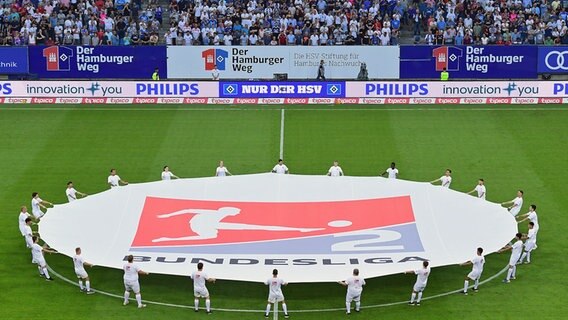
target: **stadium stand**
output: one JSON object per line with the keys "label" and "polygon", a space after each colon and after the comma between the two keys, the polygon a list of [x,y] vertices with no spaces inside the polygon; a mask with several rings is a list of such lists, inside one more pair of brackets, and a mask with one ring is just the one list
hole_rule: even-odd
{"label": "stadium stand", "polygon": [[153,45],[164,42],[169,45],[397,45],[402,43],[503,45],[510,44],[568,44],[567,12],[568,0],[424,0],[349,0],[345,1],[319,0],[178,0],[50,0],[0,0],[0,45],[50,45],[54,44],[111,45]]}

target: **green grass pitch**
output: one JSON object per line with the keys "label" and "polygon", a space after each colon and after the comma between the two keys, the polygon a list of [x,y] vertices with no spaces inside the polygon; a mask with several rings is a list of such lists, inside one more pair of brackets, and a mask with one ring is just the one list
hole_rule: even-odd
{"label": "green grass pitch", "polygon": [[[561,319],[568,313],[566,298],[566,234],[568,198],[565,192],[568,157],[568,111],[562,106],[501,107],[485,106],[436,106],[412,110],[406,107],[343,106],[286,106],[284,152],[286,164],[294,174],[325,174],[334,159],[338,159],[347,175],[376,175],[396,160],[403,179],[429,181],[439,177],[447,167],[453,170],[452,190],[470,191],[480,177],[485,178],[490,202],[501,202],[512,199],[517,189],[525,190],[524,214],[531,203],[537,204],[540,218],[539,249],[533,253],[533,264],[519,267],[517,280],[507,285],[501,283],[502,275],[481,286],[479,293],[464,296],[455,294],[424,301],[421,307],[398,305],[366,309],[349,317],[356,319],[525,319],[531,317],[542,319]],[[251,106],[247,107],[100,106],[55,108],[36,106],[0,107],[0,229],[0,319],[200,319],[263,319],[262,313],[215,312],[211,315],[185,308],[150,305],[145,310],[122,306],[121,300],[101,294],[89,296],[80,293],[77,287],[58,279],[50,283],[39,278],[17,227],[16,218],[21,205],[29,205],[31,192],[38,191],[44,199],[57,203],[66,202],[64,191],[66,182],[73,179],[78,190],[91,194],[105,190],[108,170],[115,166],[122,178],[130,182],[158,180],[162,166],[168,164],[178,177],[212,176],[218,160],[223,159],[233,174],[269,172],[279,156],[281,111],[276,107]],[[299,313],[294,310],[340,308],[344,306],[345,289],[337,284],[292,284],[284,289],[292,319],[345,319],[344,311]],[[264,285],[219,280],[210,287],[213,308],[264,309],[267,291]],[[151,275],[141,279],[143,299],[192,306],[192,282],[182,277]],[[363,294],[363,306],[407,301],[415,278],[409,274],[369,279]],[[450,266],[433,270],[424,298],[461,288],[469,267]],[[119,295],[123,292],[122,271],[95,267],[89,271],[94,288]],[[71,260],[60,255],[45,255],[51,267],[66,278],[75,279]],[[504,268],[510,255],[506,253],[488,255],[483,278],[487,279]],[[76,228],[89,228],[77,220]],[[527,232],[525,222],[519,228]]]}

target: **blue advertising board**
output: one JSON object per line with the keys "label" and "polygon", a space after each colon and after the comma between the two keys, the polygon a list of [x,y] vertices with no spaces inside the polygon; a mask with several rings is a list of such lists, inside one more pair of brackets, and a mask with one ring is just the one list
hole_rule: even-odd
{"label": "blue advertising board", "polygon": [[28,73],[28,51],[27,47],[0,47],[0,74],[24,74]]}
{"label": "blue advertising board", "polygon": [[568,46],[558,46],[550,47],[547,46],[543,47],[538,47],[538,74],[568,74]]}
{"label": "blue advertising board", "polygon": [[401,46],[400,57],[400,79],[439,79],[444,67],[450,74],[450,79],[536,79],[538,75],[537,70],[537,46]]}
{"label": "blue advertising board", "polygon": [[345,97],[345,82],[301,82],[297,81],[295,82],[222,82],[219,86],[219,97],[226,98],[338,98]]}
{"label": "blue advertising board", "polygon": [[166,46],[52,46],[48,47],[38,46],[29,47],[30,73],[37,74],[39,78],[65,78],[98,79],[110,78],[121,79],[150,79],[155,68],[159,68],[160,75],[165,78],[167,71]]}

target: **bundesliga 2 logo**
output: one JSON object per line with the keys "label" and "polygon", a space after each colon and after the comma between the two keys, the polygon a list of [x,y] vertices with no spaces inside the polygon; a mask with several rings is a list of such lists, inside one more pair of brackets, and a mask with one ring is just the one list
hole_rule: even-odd
{"label": "bundesliga 2 logo", "polygon": [[424,252],[415,223],[410,196],[390,198],[328,202],[242,202],[187,200],[147,197],[140,219],[137,231],[131,246],[131,251],[145,251],[149,249],[156,253],[235,254],[327,254]]}
{"label": "bundesliga 2 logo", "polygon": [[205,63],[205,71],[209,71],[213,70],[216,65],[219,70],[226,70],[226,61],[229,55],[227,51],[222,49],[207,49],[202,52],[202,57]]}

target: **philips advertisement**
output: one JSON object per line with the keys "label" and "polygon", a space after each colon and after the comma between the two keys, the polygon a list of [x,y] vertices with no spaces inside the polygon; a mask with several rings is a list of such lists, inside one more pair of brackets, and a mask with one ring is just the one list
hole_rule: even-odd
{"label": "philips advertisement", "polygon": [[223,82],[219,84],[219,97],[224,98],[336,98],[345,97],[345,82]]}
{"label": "philips advertisement", "polygon": [[450,80],[455,79],[537,79],[537,53],[538,47],[534,46],[428,46],[402,46],[400,50],[400,79],[440,79],[440,73],[445,69],[450,73]]}
{"label": "philips advertisement", "polygon": [[217,82],[196,82],[142,81],[138,82],[132,81],[67,81],[63,82],[59,81],[10,81],[4,83],[0,82],[0,97],[4,96],[23,97],[73,97],[77,98],[116,97],[176,97],[180,98],[191,97],[217,97],[219,91]]}
{"label": "philips advertisement", "polygon": [[558,47],[558,46],[552,47],[538,47],[538,74],[568,74],[568,47],[566,46]]}
{"label": "philips advertisement", "polygon": [[0,47],[0,74],[24,74],[28,73],[28,51],[27,47]]}
{"label": "philips advertisement", "polygon": [[316,79],[320,62],[324,61],[325,79],[356,79],[362,63],[366,63],[369,79],[399,79],[399,53],[400,49],[396,46],[383,47],[371,46],[359,47],[339,46],[332,47],[300,46],[279,46],[275,47],[255,46],[246,46],[242,47],[232,46],[171,46],[167,48],[168,62],[168,79],[211,79],[215,66],[221,79],[272,79],[276,73],[287,74],[289,79]]}
{"label": "philips advertisement", "polygon": [[108,46],[97,46],[93,47],[83,46],[64,46],[36,47],[32,45],[29,49],[30,72],[43,79],[56,78],[106,79],[150,79],[155,68],[159,68],[161,76],[165,78],[167,71],[166,47],[157,46],[151,47],[142,46],[138,47],[132,47],[122,46],[118,47]]}

